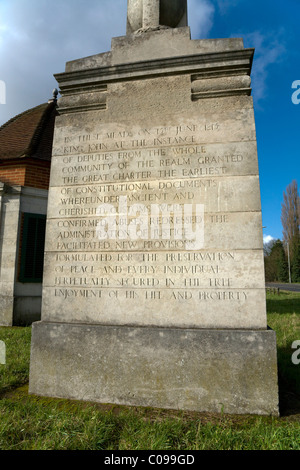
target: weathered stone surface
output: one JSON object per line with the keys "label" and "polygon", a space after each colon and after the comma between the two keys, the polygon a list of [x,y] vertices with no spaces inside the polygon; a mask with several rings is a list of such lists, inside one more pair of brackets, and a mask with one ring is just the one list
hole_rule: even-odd
{"label": "weathered stone surface", "polygon": [[[262,229],[260,212],[204,213],[204,219],[200,210],[196,212],[191,212],[192,216],[187,216],[187,229],[185,229],[183,223],[178,224],[179,228],[174,231],[171,217],[166,217],[167,221],[171,220],[171,224],[166,224],[164,229],[159,218],[146,214],[141,230],[135,222],[135,217],[130,223],[130,217],[128,223],[128,230],[124,232],[123,225],[118,226],[118,221],[122,217],[121,213],[112,218],[106,217],[108,222],[108,229],[106,233],[106,224],[100,232],[102,216],[93,216],[88,219],[80,217],[79,211],[84,210],[84,208],[72,213],[77,216],[77,222],[66,222],[64,228],[62,219],[49,219],[46,237],[48,251],[57,251],[68,252],[79,251],[92,252],[96,250],[103,251],[175,251],[182,250],[189,251],[193,248],[211,250],[235,250],[262,249],[261,229]],[[187,230],[195,221],[195,229],[191,235],[187,237]],[[152,233],[151,220],[158,220],[157,229]],[[115,233],[109,226],[116,226]],[[190,214],[190,212],[182,210],[182,213]],[[200,242],[194,246],[193,242]]]}
{"label": "weathered stone surface", "polygon": [[[12,326],[13,324],[13,296],[11,292],[10,295],[0,295],[0,305],[1,311],[0,322],[1,326]],[[9,286],[6,285],[2,283],[0,285],[1,292],[2,292],[9,289]]]}
{"label": "weathered stone surface", "polygon": [[[245,329],[266,329],[266,316],[264,307],[265,299],[265,289],[212,288],[160,289],[151,280],[151,285],[147,285],[147,279],[142,282],[147,286],[137,289],[126,289],[90,287],[83,285],[74,287],[64,286],[46,287],[48,295],[43,297],[43,306],[45,313],[42,320],[59,322],[122,325],[134,325],[142,327],[150,326],[192,328],[217,328],[232,329],[236,328]],[[223,282],[222,278],[219,282]]]}
{"label": "weathered stone surface", "polygon": [[[120,253],[74,252],[70,254],[59,251],[52,253],[46,253],[45,260],[44,286],[72,286],[79,287],[83,285],[91,287],[97,286],[96,279],[103,279],[103,287],[118,288],[123,285],[133,288],[139,278],[146,280],[152,279],[154,284],[166,287],[168,278],[173,279],[172,285],[176,288],[196,287],[207,288],[224,286],[211,282],[213,278],[227,279],[230,283],[226,287],[251,289],[252,288],[264,288],[264,277],[261,267],[263,260],[260,250],[236,251],[202,251],[198,253],[180,251],[172,252],[159,250],[154,255],[143,252]],[[84,281],[81,285],[80,282],[84,273]],[[174,278],[175,273],[182,276]]]}
{"label": "weathered stone surface", "polygon": [[47,209],[47,199],[48,191],[34,188],[17,186],[10,186],[0,183],[0,325],[7,326],[26,324],[30,324],[32,320],[38,320],[41,316],[41,303],[42,283],[24,283],[19,282],[19,267],[21,248],[21,231],[22,223],[21,214],[28,213],[45,214]]}
{"label": "weathered stone surface", "polygon": [[41,322],[33,325],[32,356],[35,360],[31,363],[29,392],[32,394],[59,397],[97,402],[187,410],[247,414],[278,415],[278,408],[276,344],[274,332],[270,330],[260,331],[241,331],[203,330],[160,328],[132,328],[112,326],[58,324]]}
{"label": "weathered stone surface", "polygon": [[[256,140],[252,100],[249,96],[236,96],[236,90],[249,89],[251,79],[245,71],[249,64],[249,54],[238,40],[224,43],[216,41],[194,61],[194,55],[201,50],[201,42],[191,41],[186,27],[139,37],[115,38],[112,43],[111,67],[106,66],[96,74],[90,68],[91,58],[87,58],[85,71],[81,60],[78,70],[68,68],[68,73],[58,76],[62,82],[62,116],[57,119],[53,152],[46,246],[46,261],[43,303],[43,319],[65,321],[209,328],[266,328],[262,246],[262,228]],[[213,266],[186,261],[173,263],[165,257],[180,252],[202,253],[233,252],[235,260],[232,264],[229,260]],[[92,96],[89,82],[114,73],[114,81],[101,82],[106,95],[106,110],[81,114],[76,106],[84,108]],[[76,253],[94,257],[100,253],[115,261],[123,252],[128,253],[128,259],[109,266],[109,261],[99,261],[100,270],[86,262],[58,263],[59,255]],[[230,94],[225,99],[196,100],[192,97],[205,92],[215,93],[224,90]],[[146,253],[149,260],[140,261],[139,272],[124,272]],[[172,51],[169,57],[165,48],[170,52],[167,36],[172,40]],[[147,271],[151,259],[154,272]],[[222,294],[225,307],[219,308]],[[228,67],[228,77],[224,76],[224,67]],[[217,66],[223,71],[219,76],[216,70]],[[167,266],[174,272],[164,272]]]}
{"label": "weathered stone surface", "polygon": [[11,188],[8,192],[3,182],[0,186],[0,270],[0,325],[7,326],[13,326],[13,320],[14,289],[15,283],[15,269],[17,256],[18,236],[18,230],[20,203],[20,187]]}
{"label": "weathered stone surface", "polygon": [[[151,90],[152,80],[146,83],[136,82],[118,90],[115,84],[110,91],[109,102],[116,104],[117,109],[110,109],[104,113],[109,121],[102,123],[103,115],[91,114],[89,122],[80,122],[78,115],[73,114],[59,118],[55,132],[53,155],[62,157],[63,163],[68,163],[68,157],[96,154],[109,155],[114,153],[117,160],[131,158],[124,152],[141,151],[150,159],[152,150],[152,158],[158,159],[159,155],[153,151],[164,150],[169,156],[186,151],[188,155],[209,156],[215,156],[240,153],[250,153],[256,165],[257,155],[255,146],[256,138],[253,110],[250,103],[237,99],[232,107],[230,101],[228,109],[220,108],[220,103],[216,101],[216,109],[209,112],[206,108],[207,103],[192,102],[191,97],[190,83],[182,79],[178,79],[184,89],[182,99],[189,98],[184,104],[185,119],[173,95],[176,84],[173,79],[161,82],[170,99],[170,103],[157,103],[153,110],[152,122],[138,110],[136,93],[141,94],[148,92],[154,99],[160,85],[156,83],[156,89]],[[117,100],[116,92],[130,94],[133,109],[127,109],[122,106],[121,99]],[[118,118],[118,110],[125,110],[133,124],[126,123],[123,117],[119,117],[119,123],[114,120]],[[143,101],[143,106],[147,107],[147,112],[151,104],[147,96]],[[171,104],[175,106],[176,114],[169,116]],[[160,117],[162,112],[166,113],[165,118]],[[201,116],[199,112],[202,107]]]}
{"label": "weathered stone surface", "polygon": [[131,34],[140,30],[146,31],[156,29],[161,25],[174,28],[180,25],[187,25],[187,0],[128,0],[127,29],[127,34]]}
{"label": "weathered stone surface", "polygon": [[[185,327],[212,328],[217,325],[221,328],[266,328],[265,299],[265,292],[262,255],[260,251],[206,252],[195,253],[187,252],[158,251],[154,254],[113,252],[91,253],[84,252],[71,254],[59,252],[46,254],[44,287],[49,292],[44,297],[44,318],[48,321],[80,322],[113,324],[150,325]],[[114,303],[114,310],[109,306]]]}
{"label": "weathered stone surface", "polygon": [[[242,176],[258,176],[258,171],[255,142],[238,142],[240,143],[195,144],[134,149],[114,150],[99,149],[92,146],[86,149],[81,147],[77,150],[87,150],[87,153],[53,156],[53,166],[52,179],[53,187],[52,192],[57,191],[56,187],[71,187],[76,185],[92,186],[91,194],[100,192],[95,188],[97,184],[125,182],[133,183],[137,181],[133,176],[139,176],[139,181],[155,182],[159,179],[164,180],[185,180],[186,178],[199,181],[199,187],[215,187],[214,180],[219,177]],[[166,187],[162,184],[156,183],[161,191]],[[74,190],[79,196],[82,192],[75,188]],[[231,177],[232,185],[236,181]],[[189,186],[184,181],[181,185]]]}
{"label": "weathered stone surface", "polygon": [[0,364],[6,364],[6,346],[4,342],[2,341],[0,341]]}
{"label": "weathered stone surface", "polygon": [[[144,183],[130,182],[118,184],[112,181],[101,185],[97,184],[74,186],[52,187],[51,192],[53,204],[49,209],[48,219],[57,219],[80,214],[76,209],[84,207],[86,215],[97,215],[97,210],[101,204],[109,204],[120,213],[122,207],[130,212],[130,208],[137,204],[145,206],[151,215],[151,205],[158,205],[163,208],[162,204],[179,205],[181,200],[185,200],[186,204],[192,205],[195,211],[197,204],[204,204],[206,213],[253,212],[260,210],[260,190],[258,176],[238,177],[233,179],[229,177],[193,178],[192,183],[188,175],[198,172],[199,168],[193,169],[185,167],[173,170],[158,170],[157,174],[171,171],[185,173],[185,178],[169,180],[148,180]],[[83,181],[90,178],[94,174],[87,171],[81,175]],[[89,168],[92,166],[81,165],[76,168]],[[189,161],[188,157],[177,161],[183,162]],[[58,232],[63,225],[59,224]],[[126,207],[121,200],[126,201]],[[140,173],[139,168],[135,173]],[[235,195],[239,193],[239,199]],[[94,176],[98,175],[95,170]],[[219,167],[221,172],[223,167]]]}
{"label": "weathered stone surface", "polygon": [[[132,35],[112,38],[111,45],[111,51],[94,55],[87,57],[70,61],[66,63],[66,73],[82,71],[90,75],[94,69],[106,67],[108,72],[110,72],[109,68],[113,65],[118,67],[121,64],[130,64],[134,67],[134,61],[141,62],[145,65],[145,61],[165,59],[163,63],[159,63],[159,69],[163,64],[167,65],[171,58],[174,67],[174,59],[183,56],[179,62],[182,65],[187,54],[193,55],[198,55],[197,60],[193,61],[198,71],[205,68],[206,72],[206,76],[215,75],[213,69],[207,63],[207,58],[206,54],[210,54],[210,60],[215,66],[215,62],[226,61],[226,64],[239,69],[239,73],[243,73],[247,75],[247,62],[244,58],[241,62],[241,55],[236,52],[244,48],[242,38],[207,39],[195,40],[191,41],[190,29],[187,27],[180,27],[180,28],[155,31],[150,34],[144,35]],[[65,74],[58,74],[57,77],[65,76]],[[100,74],[95,74],[98,78]],[[234,62],[230,61],[234,58]]]}

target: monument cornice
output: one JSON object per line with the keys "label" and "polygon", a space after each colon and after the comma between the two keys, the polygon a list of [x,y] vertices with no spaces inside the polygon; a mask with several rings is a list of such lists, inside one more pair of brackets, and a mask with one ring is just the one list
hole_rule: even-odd
{"label": "monument cornice", "polygon": [[[56,74],[55,77],[59,84],[62,97],[59,101],[58,112],[61,114],[106,109],[107,87],[110,83],[156,78],[161,76],[190,75],[192,84],[191,95],[193,101],[200,99],[244,94],[249,96],[251,94],[250,79],[254,49],[247,49],[210,53],[205,53],[143,61],[91,68],[84,70],[78,70]],[[211,90],[202,90],[202,79],[218,79]],[[232,82],[224,89],[223,77],[238,77],[238,81]],[[250,80],[246,83],[242,78],[246,76]]]}
{"label": "monument cornice", "polygon": [[111,82],[126,80],[132,80],[156,77],[161,75],[196,74],[201,75],[206,78],[230,75],[236,75],[243,74],[250,75],[253,61],[254,49],[250,48],[249,49],[212,53],[198,54],[145,61],[107,66],[69,72],[65,72],[54,75],[59,84],[62,93],[69,93],[75,90],[77,85],[80,85],[80,90],[83,87],[88,87],[92,84],[105,84]]}

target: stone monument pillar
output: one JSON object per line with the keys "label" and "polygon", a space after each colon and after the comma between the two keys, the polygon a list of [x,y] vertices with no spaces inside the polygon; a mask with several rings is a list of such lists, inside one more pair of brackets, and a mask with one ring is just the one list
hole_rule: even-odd
{"label": "stone monument pillar", "polygon": [[55,75],[60,87],[59,116],[56,120],[47,221],[42,320],[33,326],[29,393],[97,402],[228,413],[278,414],[277,366],[275,333],[267,327],[260,193],[256,137],[250,76],[254,50],[244,48],[242,39],[190,40],[186,1],[128,0],[127,36],[112,39],[111,51],[66,63],[66,72]]}

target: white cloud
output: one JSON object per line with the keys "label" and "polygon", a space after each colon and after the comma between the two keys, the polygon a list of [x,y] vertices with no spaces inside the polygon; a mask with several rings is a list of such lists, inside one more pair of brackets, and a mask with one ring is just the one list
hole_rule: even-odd
{"label": "white cloud", "polygon": [[188,23],[191,29],[191,35],[193,39],[205,38],[208,34],[213,25],[213,19],[215,11],[215,8],[211,1],[207,0],[188,0]]}
{"label": "white cloud", "polygon": [[222,15],[226,14],[228,10],[232,7],[236,6],[239,2],[241,0],[217,0],[218,7],[221,15]]}
{"label": "white cloud", "polygon": [[273,239],[275,238],[270,235],[264,235],[263,240],[264,244],[267,244],[273,240],[275,240]]}
{"label": "white cloud", "polygon": [[110,50],[111,38],[117,36],[123,36],[126,32],[126,17],[127,1],[121,0],[59,0],[51,1],[47,0],[0,0],[0,79],[6,83],[6,105],[0,105],[0,125],[15,115],[29,108],[44,102],[51,98],[53,88],[58,86],[52,74],[63,72],[67,61]]}
{"label": "white cloud", "polygon": [[285,52],[285,46],[281,39],[283,31],[277,31],[275,35],[273,32],[263,33],[260,30],[245,34],[239,34],[239,36],[243,36],[245,47],[255,47],[255,52],[252,73],[252,82],[253,94],[256,104],[267,96],[268,92],[268,80],[270,76],[270,67],[274,64],[278,64],[283,57]]}
{"label": "white cloud", "polygon": [[[111,50],[111,38],[126,34],[127,0],[52,0],[0,0],[0,78],[6,85],[6,105],[0,105],[0,125],[20,112],[44,102],[52,97],[52,89],[58,86],[53,75],[64,71],[66,62],[71,60]],[[214,6],[210,0],[189,0],[189,23],[192,33],[195,38],[207,36],[213,24]]]}

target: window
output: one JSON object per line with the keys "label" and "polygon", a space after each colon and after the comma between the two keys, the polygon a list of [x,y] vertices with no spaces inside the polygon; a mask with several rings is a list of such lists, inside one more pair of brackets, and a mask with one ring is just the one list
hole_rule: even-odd
{"label": "window", "polygon": [[46,215],[40,215],[36,214],[24,213],[24,220],[21,253],[21,258],[20,275],[19,280],[24,283],[29,282],[34,282],[38,283],[42,282],[43,272],[44,251],[45,237]]}

